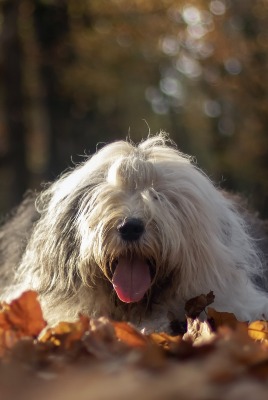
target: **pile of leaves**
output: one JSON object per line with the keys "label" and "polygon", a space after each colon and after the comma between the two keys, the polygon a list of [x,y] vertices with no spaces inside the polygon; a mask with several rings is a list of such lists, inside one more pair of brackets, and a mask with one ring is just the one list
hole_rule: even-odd
{"label": "pile of leaves", "polygon": [[[268,323],[264,321],[256,321],[250,324],[238,322],[233,314],[217,312],[208,306],[213,302],[213,292],[190,300],[185,306],[187,317],[185,332],[173,337],[165,333],[143,334],[127,323],[109,320],[105,318],[91,319],[81,316],[77,322],[73,323],[62,322],[52,328],[46,325],[35,292],[29,291],[10,304],[2,304],[0,312],[0,398],[7,400],[11,399],[32,400],[37,398],[41,400],[54,399],[61,400],[112,399],[163,399],[167,400],[176,398],[191,399],[267,399],[268,393]],[[202,323],[197,317],[206,308],[208,319]]]}

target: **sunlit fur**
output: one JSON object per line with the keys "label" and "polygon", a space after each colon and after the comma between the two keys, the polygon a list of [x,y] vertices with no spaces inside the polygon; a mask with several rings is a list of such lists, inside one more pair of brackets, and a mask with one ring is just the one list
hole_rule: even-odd
{"label": "sunlit fur", "polygon": [[[161,329],[168,324],[170,316],[182,317],[185,300],[213,290],[215,295],[214,309],[234,312],[239,319],[248,320],[259,318],[265,313],[268,318],[268,299],[265,293],[255,287],[251,278],[262,273],[262,263],[253,241],[247,233],[246,224],[238,214],[233,203],[217,190],[207,176],[199,170],[188,156],[180,153],[164,133],[150,138],[135,146],[129,142],[119,141],[106,146],[85,162],[63,176],[44,191],[37,200],[37,207],[41,216],[35,227],[15,279],[20,291],[30,286],[39,292],[45,316],[52,323],[61,320],[73,320],[81,313],[93,316],[106,315],[113,318],[129,320],[139,326],[150,329]],[[151,288],[141,302],[127,305],[118,300],[111,284],[113,260],[123,254],[135,254],[154,261],[156,272]],[[141,218],[145,223],[145,232],[138,241],[126,242],[120,238],[116,227],[127,217]],[[13,288],[9,288],[7,294],[12,297]]]}

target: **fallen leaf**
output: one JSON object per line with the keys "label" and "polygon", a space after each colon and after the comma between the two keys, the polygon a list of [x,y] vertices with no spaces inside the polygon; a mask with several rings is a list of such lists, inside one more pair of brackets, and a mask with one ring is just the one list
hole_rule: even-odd
{"label": "fallen leaf", "polygon": [[102,360],[108,360],[117,356],[124,355],[129,348],[123,341],[119,341],[115,331],[114,322],[111,322],[108,318],[102,317],[98,319],[92,319],[90,322],[90,330],[86,332],[83,338],[83,343],[85,347],[89,354],[94,355],[97,359]]}
{"label": "fallen leaf", "polygon": [[48,342],[52,343],[56,346],[60,346],[65,349],[70,349],[73,344],[81,339],[87,330],[89,330],[89,320],[87,317],[81,316],[79,320],[75,322],[60,322],[55,326],[44,330],[38,338],[39,342]]}
{"label": "fallen leaf", "polygon": [[155,344],[156,344],[162,347],[167,350],[170,349],[171,345],[175,343],[176,344],[180,343],[182,339],[182,336],[171,336],[163,332],[159,333],[153,333],[149,335],[150,340]]}
{"label": "fallen leaf", "polygon": [[213,291],[210,291],[207,295],[203,294],[200,295],[191,299],[186,302],[185,307],[186,316],[191,318],[194,319],[198,317],[205,309],[208,305],[212,304],[215,298]]}
{"label": "fallen leaf", "polygon": [[14,300],[9,304],[4,302],[1,304],[0,315],[0,357],[4,356],[7,350],[10,350],[22,337],[29,337],[33,339],[37,337],[41,331],[45,328],[46,324],[45,320],[43,318],[41,308],[37,298],[37,293],[33,291],[26,291],[19,298]]}
{"label": "fallen leaf", "polygon": [[113,322],[113,325],[115,329],[115,333],[117,338],[129,346],[134,347],[142,347],[147,346],[149,342],[148,338],[130,324],[125,322]]}
{"label": "fallen leaf", "polygon": [[8,329],[16,331],[19,336],[31,336],[36,337],[42,330],[47,325],[43,317],[41,308],[37,298],[37,293],[33,291],[27,291],[22,294],[19,298],[14,300],[8,305],[4,304],[0,313],[0,327],[6,330]]}
{"label": "fallen leaf", "polygon": [[250,337],[256,340],[268,340],[268,322],[266,321],[262,321],[258,320],[260,321],[255,321],[249,324],[248,329],[248,333]]}
{"label": "fallen leaf", "polygon": [[214,309],[209,307],[207,311],[207,315],[208,319],[213,319],[213,324],[215,328],[216,329],[220,327],[221,326],[227,326],[233,329],[234,329],[240,324],[247,325],[247,323],[241,322],[238,321],[233,313],[223,312],[219,312]]}

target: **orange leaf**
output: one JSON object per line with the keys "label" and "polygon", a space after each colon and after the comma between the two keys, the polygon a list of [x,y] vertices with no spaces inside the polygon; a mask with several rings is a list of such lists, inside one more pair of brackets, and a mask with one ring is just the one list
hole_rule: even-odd
{"label": "orange leaf", "polygon": [[115,329],[116,336],[119,340],[132,347],[142,347],[147,345],[149,341],[147,337],[141,333],[129,324],[125,322],[112,322],[113,325]]}
{"label": "orange leaf", "polygon": [[[4,309],[3,314],[0,319],[1,327],[6,328],[9,326],[9,329],[16,330],[20,336],[30,336],[36,337],[46,325],[42,315],[42,310],[37,298],[37,293],[33,291],[28,291],[24,293],[18,298],[12,301],[9,306]],[[5,321],[3,321],[3,316]]]}
{"label": "orange leaf", "polygon": [[1,304],[0,317],[0,357],[4,356],[5,352],[10,349],[23,337],[36,338],[46,325],[46,323],[43,318],[41,308],[37,298],[36,292],[32,291],[27,291],[21,295],[18,299],[13,300],[10,304],[4,303]]}
{"label": "orange leaf", "polygon": [[169,349],[171,345],[175,343],[176,344],[180,343],[182,339],[182,336],[171,336],[163,332],[159,333],[153,333],[149,335],[149,337],[152,341],[153,343],[158,345],[166,349]]}
{"label": "orange leaf", "polygon": [[266,321],[255,321],[251,323],[250,323],[248,327],[248,333],[250,337],[256,340],[267,340],[268,338],[268,322]]}
{"label": "orange leaf", "polygon": [[74,322],[60,322],[55,326],[51,328],[46,329],[38,338],[39,342],[50,342],[57,346],[62,346],[66,349],[70,348],[74,342],[80,341],[85,333],[89,328],[89,318],[81,316],[78,321]]}
{"label": "orange leaf", "polygon": [[7,319],[7,315],[6,317],[7,311],[8,313],[10,309],[9,306],[5,305],[5,308],[2,308],[1,312],[0,310],[0,330],[2,331],[9,329],[10,329],[10,323]]}

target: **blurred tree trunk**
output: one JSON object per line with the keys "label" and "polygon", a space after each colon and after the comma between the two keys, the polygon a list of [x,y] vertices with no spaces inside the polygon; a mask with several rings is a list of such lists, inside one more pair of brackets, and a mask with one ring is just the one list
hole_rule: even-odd
{"label": "blurred tree trunk", "polygon": [[3,26],[1,38],[1,63],[2,73],[4,77],[2,81],[4,96],[3,100],[4,104],[8,142],[8,153],[7,162],[10,164],[12,181],[10,184],[11,188],[10,193],[10,207],[19,202],[27,187],[28,181],[28,172],[26,162],[26,126],[24,116],[24,107],[25,103],[23,93],[23,83],[22,72],[23,60],[22,47],[19,32],[19,10],[20,0],[7,0],[2,3]]}
{"label": "blurred tree trunk", "polygon": [[59,73],[60,67],[62,68],[64,64],[66,55],[64,47],[66,38],[69,32],[68,9],[68,1],[42,2],[38,0],[33,0],[34,10],[34,23],[37,40],[39,46],[41,58],[40,65],[40,75],[44,93],[43,95],[44,107],[48,120],[48,157],[46,179],[53,179],[61,171],[60,160],[61,147],[64,140],[61,141],[64,131],[64,121],[68,113],[68,102],[61,93],[61,89]]}

